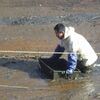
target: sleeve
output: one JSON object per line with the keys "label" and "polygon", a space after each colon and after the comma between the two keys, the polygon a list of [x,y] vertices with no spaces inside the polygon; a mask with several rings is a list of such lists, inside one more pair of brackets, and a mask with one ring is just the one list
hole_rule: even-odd
{"label": "sleeve", "polygon": [[77,54],[75,53],[71,53],[69,54],[68,55],[68,64],[67,69],[69,70],[73,70],[73,72],[76,68],[77,64]]}
{"label": "sleeve", "polygon": [[[64,50],[64,47],[62,47],[59,45],[57,45],[57,46],[54,52],[56,52],[52,55],[51,59],[59,59],[62,54],[63,51],[64,53],[65,48]],[[57,54],[55,53],[57,52],[61,52],[62,53]]]}

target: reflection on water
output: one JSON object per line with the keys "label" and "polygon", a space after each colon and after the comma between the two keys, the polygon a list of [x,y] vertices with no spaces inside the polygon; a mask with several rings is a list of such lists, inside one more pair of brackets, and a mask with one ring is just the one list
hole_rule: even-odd
{"label": "reflection on water", "polygon": [[[52,100],[90,100],[88,99],[92,100],[92,97],[95,90],[94,84],[90,79],[89,77],[89,79],[79,80],[73,81],[75,80],[71,81],[67,82],[67,80],[65,83],[61,82],[58,83],[54,82],[50,87],[52,91],[53,89],[53,93],[54,91],[57,92],[57,93],[58,94],[49,96],[49,98],[57,98]],[[47,95],[46,100],[48,97],[48,96]]]}
{"label": "reflection on water", "polygon": [[95,88],[93,82],[89,81],[91,82],[87,81],[89,82],[86,82],[83,88],[85,89],[85,94],[88,95],[95,91]]}
{"label": "reflection on water", "polygon": [[74,90],[70,91],[74,94],[73,95],[70,99],[69,97],[69,100],[88,100],[92,97],[93,93],[95,90],[95,88],[93,82],[89,80],[85,80],[87,81],[84,81],[83,85],[82,83],[82,87],[81,87],[77,90],[74,92],[72,91]]}
{"label": "reflection on water", "polygon": [[[49,82],[49,86],[51,87],[47,88],[54,93],[55,91],[55,95],[52,95],[48,97],[47,95],[46,98],[46,99],[51,98],[54,100],[94,100],[100,97],[100,84],[99,86],[100,82],[100,66],[96,66],[95,65],[95,69],[94,67],[92,73],[88,73],[90,74],[88,75],[82,79],[78,80],[79,79],[71,81],[65,80],[66,81],[62,80],[61,80],[57,83],[58,82],[53,82],[51,85]],[[98,65],[99,65],[99,61],[98,60]],[[57,99],[54,99],[55,98]]]}
{"label": "reflection on water", "polygon": [[[78,95],[78,92],[76,93],[77,95],[74,95],[74,100],[81,100],[79,99],[84,100],[100,100],[100,66],[96,66],[93,70],[93,72],[89,75],[89,79],[85,81],[82,85],[82,88],[80,88],[79,93]],[[97,65],[99,65],[98,63]]]}
{"label": "reflection on water", "polygon": [[48,99],[49,98],[51,100],[51,98],[54,100],[99,100],[100,98],[100,66],[96,66],[93,70],[94,71],[87,76],[89,77],[84,77],[83,79],[70,81],[66,80],[67,81],[61,80],[57,83],[58,82],[53,82],[53,83],[48,85],[50,85],[50,91],[51,89],[53,93],[55,90],[55,95],[52,95],[48,97],[49,96],[44,97],[44,99]]}

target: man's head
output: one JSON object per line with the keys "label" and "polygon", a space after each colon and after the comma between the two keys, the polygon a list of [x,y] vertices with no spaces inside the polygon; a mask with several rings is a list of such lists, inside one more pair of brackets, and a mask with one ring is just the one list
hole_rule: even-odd
{"label": "man's head", "polygon": [[61,23],[57,24],[54,28],[54,30],[56,35],[59,39],[63,39],[64,38],[65,30],[65,26]]}

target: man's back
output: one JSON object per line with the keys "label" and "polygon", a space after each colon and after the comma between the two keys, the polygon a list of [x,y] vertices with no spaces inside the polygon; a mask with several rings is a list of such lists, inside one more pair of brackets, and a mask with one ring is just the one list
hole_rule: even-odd
{"label": "man's back", "polygon": [[78,54],[79,55],[78,58],[80,60],[87,60],[85,64],[87,66],[91,65],[92,64],[97,60],[97,56],[95,52],[89,43],[82,35],[75,32],[71,32],[70,34],[69,32],[69,35],[66,39],[62,40],[62,43],[65,49],[69,52],[74,52]]}

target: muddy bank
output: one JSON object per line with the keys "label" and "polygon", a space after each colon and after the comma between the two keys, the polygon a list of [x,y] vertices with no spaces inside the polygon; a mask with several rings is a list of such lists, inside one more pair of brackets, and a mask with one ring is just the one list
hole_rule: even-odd
{"label": "muddy bank", "polygon": [[76,25],[74,24],[78,25],[85,21],[92,22],[94,22],[94,20],[96,21],[97,19],[97,22],[100,17],[100,14],[98,13],[74,13],[76,14],[72,13],[74,14],[68,13],[67,15],[59,16],[32,16],[28,17],[22,16],[24,17],[19,17],[15,18],[11,17],[0,18],[0,24],[3,25],[37,25],[50,24],[54,24],[62,22],[63,23],[66,25]]}
{"label": "muddy bank", "polygon": [[100,21],[97,19],[92,21],[93,18],[100,16],[100,12],[99,14],[100,8],[100,2],[97,0],[84,0],[86,1],[80,0],[74,0],[76,1],[71,0],[65,1],[67,0],[56,0],[50,1],[46,0],[44,3],[44,0],[39,1],[35,0],[27,0],[15,1],[17,0],[12,1],[6,0],[2,0],[0,3],[0,14],[1,12],[0,19],[0,50],[22,50],[41,51],[53,51],[53,50],[58,42],[57,38],[55,37],[53,29],[54,25],[60,22],[62,22],[66,24],[67,25],[71,25],[75,27],[77,32],[84,35],[89,41],[93,46],[97,53],[100,50],[98,40],[99,42],[99,29]]}
{"label": "muddy bank", "polygon": [[81,6],[84,5],[89,5],[89,2],[91,6],[91,4],[95,4],[100,3],[100,1],[98,0],[66,0],[68,1],[64,0],[49,0],[51,1],[45,0],[39,0],[41,1],[33,0],[16,0],[18,1],[14,0],[9,0],[11,1],[7,0],[2,0],[0,4],[0,6],[7,7],[21,7],[19,6],[24,7],[39,6],[50,6],[48,7],[55,6],[64,6],[64,7],[68,6],[71,7],[69,6],[73,7],[71,6],[80,4]]}
{"label": "muddy bank", "polygon": [[58,22],[61,22],[65,24],[66,25],[70,26],[70,25],[75,27],[76,28],[76,32],[80,33],[80,34],[84,35],[96,51],[97,52],[99,52],[100,51],[99,44],[99,34],[100,28],[99,30],[100,20],[100,14],[98,13],[80,13],[72,14],[68,13],[70,14],[63,16],[42,16],[26,17],[19,17],[13,18],[15,17],[0,18],[0,50],[21,50],[41,51],[53,51],[55,47],[59,40],[56,37],[54,33],[53,28]]}

